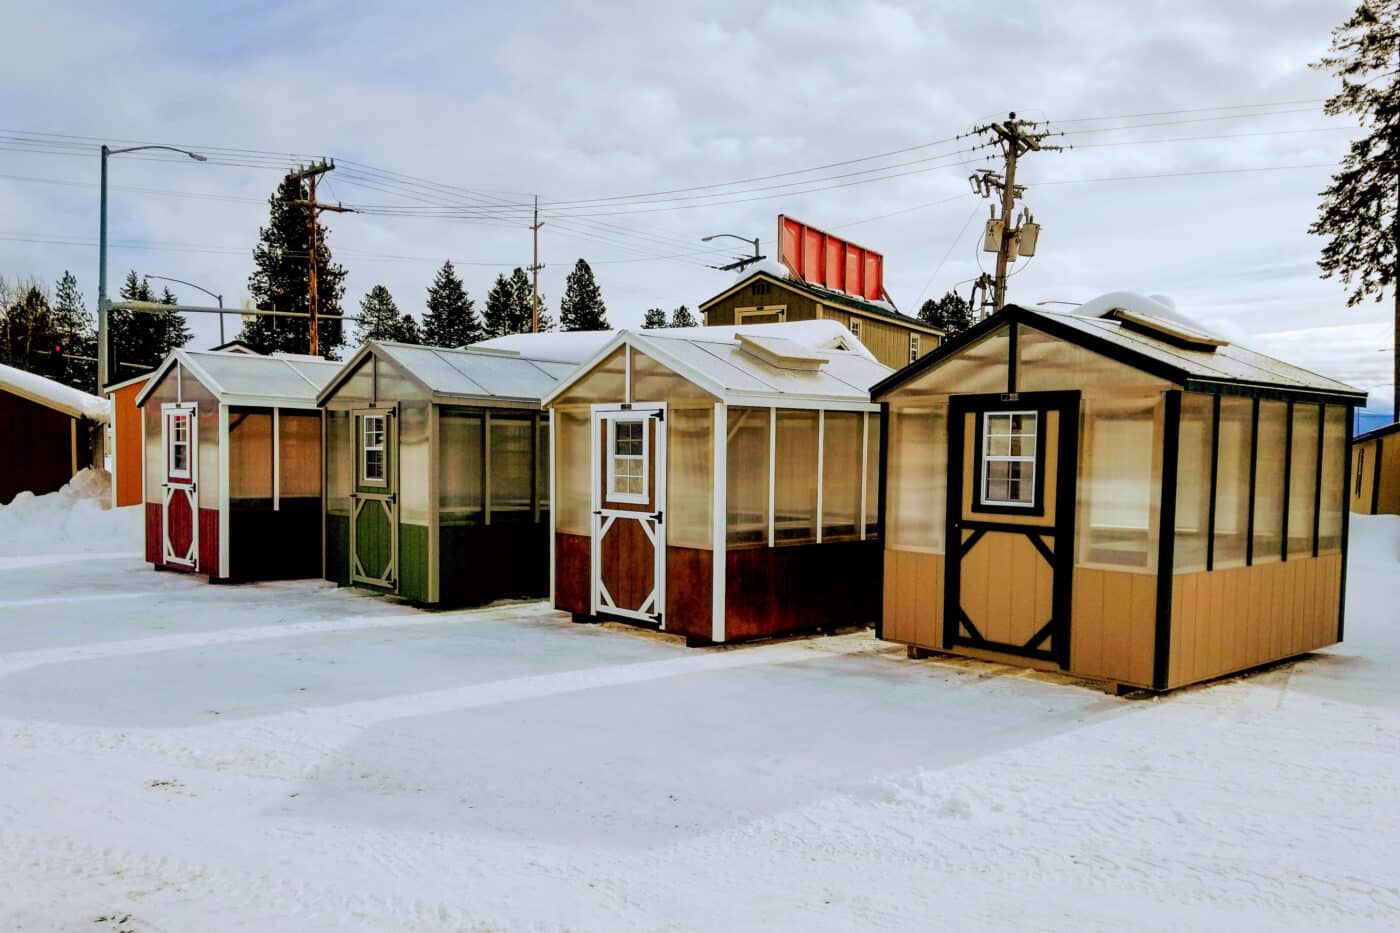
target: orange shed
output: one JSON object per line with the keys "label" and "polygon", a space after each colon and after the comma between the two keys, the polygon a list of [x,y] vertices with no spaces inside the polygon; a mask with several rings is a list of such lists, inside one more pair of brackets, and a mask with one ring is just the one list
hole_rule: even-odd
{"label": "orange shed", "polygon": [[123,507],[142,504],[142,430],[140,410],[135,399],[147,383],[149,372],[139,376],[109,386],[103,391],[112,404],[111,423],[112,477],[113,507]]}

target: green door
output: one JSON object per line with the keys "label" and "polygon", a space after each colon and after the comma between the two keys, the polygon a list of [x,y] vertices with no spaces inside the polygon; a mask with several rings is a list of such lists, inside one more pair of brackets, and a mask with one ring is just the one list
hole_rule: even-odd
{"label": "green door", "polygon": [[396,434],[394,413],[391,409],[362,410],[354,413],[356,460],[356,483],[351,520],[351,582],[392,590],[397,590],[397,567]]}

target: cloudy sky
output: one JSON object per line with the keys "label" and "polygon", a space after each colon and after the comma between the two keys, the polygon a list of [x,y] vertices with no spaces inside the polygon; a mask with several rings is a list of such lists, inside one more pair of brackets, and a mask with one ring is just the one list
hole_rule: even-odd
{"label": "cloudy sky", "polygon": [[[530,262],[529,220],[520,205],[542,199],[541,287],[552,309],[578,256],[594,264],[614,325],[637,325],[648,306],[695,305],[731,281],[700,237],[721,232],[761,238],[769,254],[781,211],[885,252],[887,288],[903,310],[954,287],[965,293],[981,262],[977,233],[988,206],[970,192],[967,176],[986,154],[958,135],[1010,111],[1050,122],[1074,149],[1029,157],[1019,175],[1043,232],[1037,257],[1017,264],[1011,299],[1079,301],[1116,288],[1168,294],[1185,311],[1229,336],[1390,397],[1388,306],[1346,307],[1343,285],[1316,278],[1319,240],[1306,234],[1321,190],[1355,128],[1320,112],[1335,79],[1309,69],[1351,7],[1349,0],[1122,3],[707,2],[398,4],[285,0],[275,4],[144,0],[26,4],[4,0],[5,55],[0,57],[0,275],[53,280],[70,268],[95,306],[98,140],[160,142],[206,149],[210,163],[122,156],[111,161],[111,280],[130,269],[200,282],[240,306],[267,197],[287,164],[317,154],[339,160],[321,196],[392,212],[328,216],[335,255],[348,269],[347,308],[378,282],[417,315],[435,267],[451,257],[478,300],[498,273]],[[200,320],[198,342],[218,339],[212,319]],[[189,304],[203,296],[176,288]]]}

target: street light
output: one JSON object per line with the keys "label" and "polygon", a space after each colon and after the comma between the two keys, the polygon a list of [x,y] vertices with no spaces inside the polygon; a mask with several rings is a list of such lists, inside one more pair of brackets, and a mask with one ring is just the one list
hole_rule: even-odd
{"label": "street light", "polygon": [[[175,278],[149,274],[142,277],[145,278],[172,282],[196,289],[216,299],[219,308],[223,309],[223,302],[222,295],[213,292],[196,284]],[[221,346],[225,341],[224,330],[224,315],[219,313],[220,341]]]}
{"label": "street light", "polygon": [[732,263],[722,266],[711,267],[723,271],[737,269],[742,270],[745,266],[759,261],[764,258],[760,253],[760,238],[751,239],[733,234],[718,234],[703,237],[701,242],[709,242],[718,238],[732,238],[740,240],[753,246],[754,253],[752,257],[741,258]]}
{"label": "street light", "polygon": [[198,162],[207,162],[205,156],[177,147],[153,144],[114,149],[103,143],[101,147],[99,262],[98,303],[98,334],[97,371],[98,391],[100,395],[106,384],[109,367],[108,324],[106,277],[107,267],[107,165],[109,156],[145,150],[163,150],[183,154]]}

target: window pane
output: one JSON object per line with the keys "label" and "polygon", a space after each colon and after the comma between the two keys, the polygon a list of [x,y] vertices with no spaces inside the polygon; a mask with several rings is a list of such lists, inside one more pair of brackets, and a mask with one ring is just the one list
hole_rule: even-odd
{"label": "window pane", "polygon": [[1252,401],[1244,398],[1222,396],[1216,478],[1216,503],[1214,565],[1216,569],[1243,566],[1246,558],[1249,501],[1248,496],[1250,462],[1252,447]]}
{"label": "window pane", "polygon": [[250,411],[234,409],[229,413],[229,476],[231,501],[265,500],[269,507],[272,495],[272,419],[270,411]]}
{"label": "window pane", "polygon": [[532,491],[533,487],[533,419],[493,416],[490,423],[489,450],[490,495],[489,508],[491,522],[517,520],[524,518],[533,519]]}
{"label": "window pane", "polygon": [[592,475],[593,447],[590,429],[590,412],[585,408],[559,408],[555,410],[556,446],[557,456],[554,460],[556,475],[556,532],[577,535],[589,535],[592,503],[592,490],[589,483]]}
{"label": "window pane", "polygon": [[881,441],[880,429],[881,423],[880,415],[870,412],[865,419],[866,425],[865,504],[866,513],[865,518],[866,535],[868,539],[878,534],[880,510],[879,491],[879,472]]}
{"label": "window pane", "polygon": [[1316,405],[1297,403],[1294,407],[1292,449],[1292,461],[1289,492],[1288,551],[1290,557],[1310,557],[1313,549],[1314,519],[1316,502],[1320,408]]}
{"label": "window pane", "polygon": [[1153,570],[1157,538],[1155,518],[1160,498],[1160,456],[1156,436],[1156,414],[1161,396],[1152,395],[1135,398],[1087,398],[1084,403],[1082,448],[1088,460],[1081,468],[1080,563],[1112,566],[1119,569]]}
{"label": "window pane", "polygon": [[1262,401],[1260,405],[1255,486],[1253,561],[1259,563],[1280,559],[1282,546],[1281,534],[1285,492],[1283,487],[1286,456],[1287,404],[1279,401]]}
{"label": "window pane", "polygon": [[280,415],[278,438],[279,495],[281,499],[318,497],[321,491],[321,417],[317,414],[282,411]]}
{"label": "window pane", "polygon": [[861,459],[862,415],[852,412],[829,412],[825,414],[822,484],[823,496],[822,539],[857,536],[861,493]]}
{"label": "window pane", "polygon": [[1213,416],[1213,397],[1198,393],[1183,393],[1180,416],[1174,554],[1173,569],[1177,574],[1205,570],[1209,517],[1211,450],[1211,427]]}
{"label": "window pane", "polygon": [[442,524],[475,524],[482,522],[484,505],[483,490],[483,416],[479,413],[444,408],[439,417],[440,451],[439,484],[439,507]]}
{"label": "window pane", "polygon": [[536,494],[540,510],[544,512],[550,509],[549,460],[550,454],[550,424],[547,416],[539,418],[536,439],[535,472]]}
{"label": "window pane", "polygon": [[777,429],[775,459],[774,541],[795,542],[816,541],[817,448],[818,440],[818,413],[814,411],[779,410],[777,414]]}
{"label": "window pane", "polygon": [[326,469],[326,503],[327,511],[334,514],[348,514],[350,510],[350,496],[352,491],[354,474],[353,453],[354,448],[349,413],[344,411],[326,411],[327,444]]}
{"label": "window pane", "polygon": [[887,533],[891,547],[942,551],[944,544],[944,525],[946,513],[946,472],[947,468],[946,407],[933,408],[892,408],[890,416],[891,435],[889,441]]}
{"label": "window pane", "polygon": [[767,542],[768,516],[769,409],[730,407],[728,411],[728,432],[726,466],[727,493],[726,498],[726,536],[728,545]]}
{"label": "window pane", "polygon": [[667,487],[666,530],[668,544],[679,547],[713,548],[713,449],[711,437],[715,409],[711,408],[673,408],[668,411],[665,426],[667,433]]}
{"label": "window pane", "polygon": [[1347,478],[1343,475],[1346,449],[1346,408],[1329,404],[1325,410],[1323,449],[1321,512],[1319,518],[1319,553],[1340,549],[1342,521]]}

